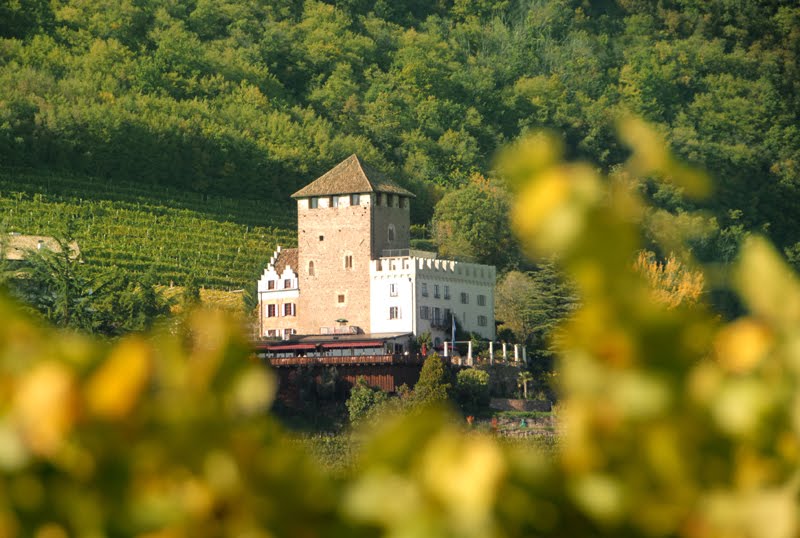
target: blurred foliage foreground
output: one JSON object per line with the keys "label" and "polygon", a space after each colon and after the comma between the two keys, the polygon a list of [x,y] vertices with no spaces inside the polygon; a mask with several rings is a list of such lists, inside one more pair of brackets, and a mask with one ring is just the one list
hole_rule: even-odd
{"label": "blurred foliage foreground", "polygon": [[774,250],[760,238],[749,239],[731,279],[750,315],[726,324],[700,306],[672,306],[656,299],[634,266],[643,205],[624,177],[659,176],[678,185],[689,195],[705,195],[706,179],[671,159],[660,140],[641,123],[624,121],[620,133],[634,150],[624,172],[604,179],[590,166],[560,162],[559,146],[543,134],[522,142],[501,156],[500,167],[519,192],[512,222],[534,256],[557,254],[580,290],[584,303],[559,336],[563,412],[558,416],[564,433],[554,456],[502,445],[489,437],[468,433],[443,411],[391,419],[366,436],[360,462],[346,477],[331,477],[290,442],[265,412],[274,393],[274,380],[262,367],[247,361],[247,346],[221,314],[197,311],[179,331],[148,337],[129,337],[111,345],[33,325],[2,304],[0,314],[0,536],[146,536],[150,537],[209,536],[669,536],[789,537],[797,535],[800,441],[800,286]]}

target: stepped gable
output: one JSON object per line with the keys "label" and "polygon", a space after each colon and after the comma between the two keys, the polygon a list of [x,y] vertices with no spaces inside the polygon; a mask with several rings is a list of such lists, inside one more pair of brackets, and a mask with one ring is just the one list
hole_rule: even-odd
{"label": "stepped gable", "polygon": [[317,179],[293,194],[291,198],[302,198],[314,196],[323,196],[353,194],[373,192],[379,192],[414,197],[413,193],[401,187],[380,172],[362,162],[357,155],[353,154]]}
{"label": "stepped gable", "polygon": [[297,273],[298,255],[298,250],[296,247],[291,249],[281,249],[278,254],[273,266],[275,271],[278,275],[282,275],[285,268],[288,266],[293,272]]}

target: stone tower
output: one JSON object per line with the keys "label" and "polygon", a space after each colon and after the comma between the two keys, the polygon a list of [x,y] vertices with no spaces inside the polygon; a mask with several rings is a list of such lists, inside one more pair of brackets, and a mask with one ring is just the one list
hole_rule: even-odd
{"label": "stone tower", "polygon": [[384,175],[361,162],[356,155],[352,155],[324,175],[292,195],[298,203],[298,274],[300,293],[297,310],[298,320],[297,332],[301,334],[317,334],[348,326],[357,327],[364,333],[370,333],[370,261],[379,258],[387,251],[409,249],[410,200],[414,195],[388,179]]}

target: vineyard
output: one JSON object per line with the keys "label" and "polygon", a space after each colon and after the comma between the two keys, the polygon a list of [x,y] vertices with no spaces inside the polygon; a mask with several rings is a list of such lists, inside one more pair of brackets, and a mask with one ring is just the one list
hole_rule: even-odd
{"label": "vineyard", "polygon": [[199,284],[209,288],[226,289],[250,287],[257,279],[277,245],[290,246],[295,243],[295,215],[287,196],[268,200],[239,199],[205,195],[143,184],[120,183],[89,177],[4,168],[0,174],[0,226],[7,232],[43,235],[56,235],[69,228],[80,246],[83,258],[96,266],[116,266],[137,275],[153,270],[162,284],[183,283],[190,274]]}

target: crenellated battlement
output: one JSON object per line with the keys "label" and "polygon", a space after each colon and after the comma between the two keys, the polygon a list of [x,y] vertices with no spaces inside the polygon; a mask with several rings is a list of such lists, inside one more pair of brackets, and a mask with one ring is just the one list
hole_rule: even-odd
{"label": "crenellated battlement", "polygon": [[370,261],[370,273],[376,276],[391,277],[413,273],[417,275],[434,278],[438,277],[454,279],[470,280],[489,283],[493,286],[496,278],[496,269],[492,266],[431,257],[403,256],[389,256]]}

